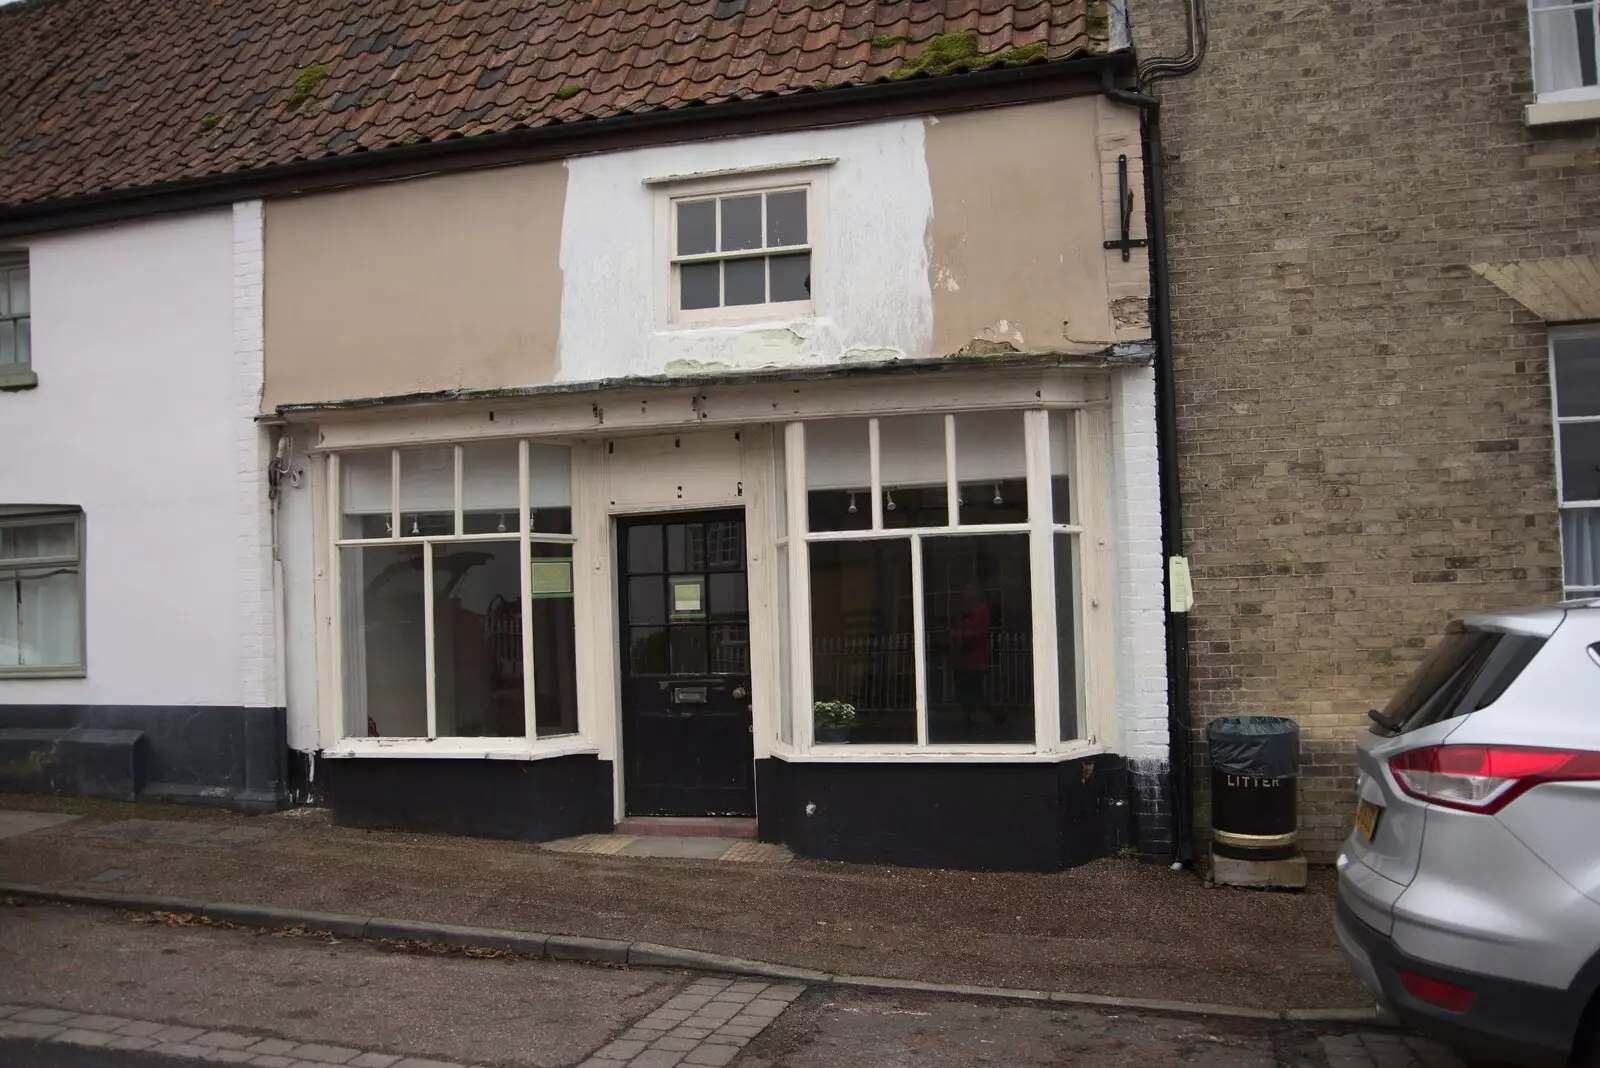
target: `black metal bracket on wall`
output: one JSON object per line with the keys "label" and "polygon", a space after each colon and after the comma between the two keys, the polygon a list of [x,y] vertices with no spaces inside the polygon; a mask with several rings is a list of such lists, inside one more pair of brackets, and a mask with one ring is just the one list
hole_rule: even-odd
{"label": "black metal bracket on wall", "polygon": [[1104,241],[1102,246],[1108,250],[1120,250],[1124,262],[1130,261],[1132,248],[1147,248],[1148,240],[1130,238],[1130,228],[1134,202],[1134,198],[1129,181],[1128,157],[1124,154],[1118,156],[1118,168],[1120,223],[1120,239]]}

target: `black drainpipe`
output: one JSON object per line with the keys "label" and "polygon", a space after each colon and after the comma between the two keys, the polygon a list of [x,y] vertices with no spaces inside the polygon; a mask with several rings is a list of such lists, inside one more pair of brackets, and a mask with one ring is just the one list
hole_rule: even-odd
{"label": "black drainpipe", "polygon": [[[1109,70],[1103,74],[1102,93],[1109,99],[1139,108],[1141,115],[1141,138],[1145,161],[1147,216],[1150,237],[1151,305],[1156,347],[1155,359],[1159,480],[1161,493],[1163,560],[1184,555],[1180,474],[1178,467],[1178,433],[1173,363],[1173,345],[1164,172],[1159,99],[1113,85]],[[1192,809],[1191,728],[1188,614],[1171,612],[1170,571],[1163,570],[1168,609],[1166,613],[1170,803],[1174,863],[1188,865],[1194,858]]]}

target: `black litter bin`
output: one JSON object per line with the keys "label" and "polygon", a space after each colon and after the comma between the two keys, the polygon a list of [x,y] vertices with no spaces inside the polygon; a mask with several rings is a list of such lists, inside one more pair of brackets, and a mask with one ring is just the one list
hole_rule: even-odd
{"label": "black litter bin", "polygon": [[1273,860],[1294,855],[1297,829],[1298,724],[1288,718],[1263,716],[1222,717],[1208,724],[1207,734],[1212,770],[1212,821],[1214,848],[1220,855],[1242,859]]}

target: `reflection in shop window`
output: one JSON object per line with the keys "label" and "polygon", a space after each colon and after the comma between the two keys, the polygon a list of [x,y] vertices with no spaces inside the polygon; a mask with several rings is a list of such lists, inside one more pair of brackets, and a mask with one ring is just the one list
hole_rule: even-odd
{"label": "reflection in shop window", "polygon": [[1033,642],[1028,537],[1024,534],[965,537],[928,537],[922,541],[922,564],[928,739],[933,744],[968,742],[1033,742],[1034,730]]}
{"label": "reflection in shop window", "polygon": [[[1063,731],[1068,740],[1081,736],[1075,540],[1072,518],[1072,421],[1069,413],[1003,411],[818,422],[804,424],[809,570],[813,741],[818,744],[1032,745],[1040,717],[1058,714],[1040,707],[1035,674],[1037,657],[1057,660]],[[1053,639],[1035,633],[1035,598],[1053,599],[1059,625]],[[1044,574],[1034,574],[1033,538],[1058,541]],[[1030,479],[1029,455],[1038,456],[1038,468]]]}
{"label": "reflection in shop window", "polygon": [[340,600],[341,688],[347,732],[354,737],[427,738],[526,738],[529,731],[529,698],[537,737],[577,732],[575,622],[571,526],[570,456],[564,447],[492,441],[462,445],[347,453],[338,456],[342,546],[338,550]]}
{"label": "reflection in shop window", "polygon": [[432,547],[436,732],[438,736],[471,737],[520,737],[526,733],[520,587],[519,541],[462,543]]}
{"label": "reflection in shop window", "polygon": [[845,702],[857,710],[853,725],[818,728],[817,742],[914,743],[918,740],[910,541],[896,538],[846,542],[819,542],[810,546],[813,699],[817,702]]}
{"label": "reflection in shop window", "polygon": [[420,543],[347,547],[340,550],[344,699],[348,734],[366,737],[428,737],[425,592],[423,588],[424,548]]}
{"label": "reflection in shop window", "polygon": [[532,595],[528,618],[532,631],[537,735],[541,737],[577,734],[577,683],[576,630],[572,544],[534,542],[531,546]]}

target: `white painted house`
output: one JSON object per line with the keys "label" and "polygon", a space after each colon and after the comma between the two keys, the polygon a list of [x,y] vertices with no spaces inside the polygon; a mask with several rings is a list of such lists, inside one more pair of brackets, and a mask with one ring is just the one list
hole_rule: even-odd
{"label": "white painted house", "polygon": [[[525,46],[476,71],[476,95],[418,119],[410,102],[445,99],[412,61],[432,30],[354,28],[283,100],[260,101],[232,76],[257,45],[233,13],[192,32],[227,31],[212,109],[198,117],[204,171],[142,157],[128,164],[158,185],[39,191],[0,209],[0,244],[25,251],[32,292],[35,386],[0,395],[0,446],[12,443],[11,406],[42,425],[37,472],[0,472],[0,517],[83,539],[63,572],[82,584],[88,658],[51,665],[54,680],[0,676],[0,727],[28,728],[40,705],[72,705],[73,723],[141,729],[155,754],[154,711],[192,705],[247,732],[245,790],[326,801],[340,823],[541,840],[657,820],[718,820],[814,857],[1049,871],[1131,845],[1153,855],[1171,846],[1160,498],[1140,114],[1113,90],[1131,60],[1104,19],[1077,0],[1048,0],[997,29],[925,0],[927,19],[840,28],[846,4],[816,4],[816,23],[781,47],[758,0],[671,11],[666,28],[608,2],[582,12],[495,0],[526,27]],[[50,323],[50,312],[99,285],[113,316]],[[249,778],[264,724],[275,733],[273,777]]]}
{"label": "white painted house", "polygon": [[[262,378],[259,202],[0,241],[7,295],[0,313],[0,576],[0,750],[16,786],[224,803],[245,808],[279,808],[285,799],[284,713],[278,668],[267,468],[268,432],[255,423]],[[50,754],[28,772],[17,769],[33,751]]]}

